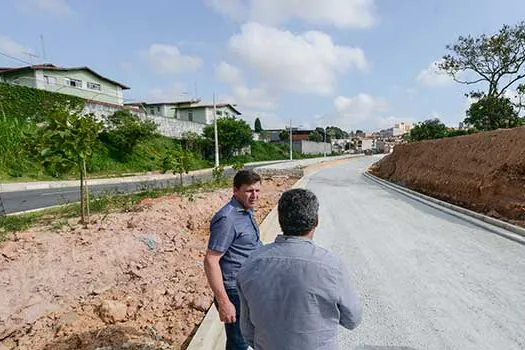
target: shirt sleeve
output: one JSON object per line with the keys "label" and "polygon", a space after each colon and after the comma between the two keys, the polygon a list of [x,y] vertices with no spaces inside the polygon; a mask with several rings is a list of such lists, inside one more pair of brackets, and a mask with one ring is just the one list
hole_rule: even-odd
{"label": "shirt sleeve", "polygon": [[255,330],[254,326],[251,321],[250,317],[250,313],[248,304],[242,291],[238,280],[237,283],[237,289],[240,301],[240,321],[239,319],[241,331],[242,336],[245,341],[251,348],[255,348],[254,341],[254,336]]}
{"label": "shirt sleeve", "polygon": [[351,330],[355,328],[360,324],[362,316],[362,306],[358,295],[355,290],[348,271],[342,263],[340,265],[337,290],[339,294],[338,306],[340,313],[340,317],[339,324],[344,327]]}
{"label": "shirt sleeve", "polygon": [[220,216],[216,218],[213,218],[210,227],[210,236],[208,244],[208,249],[224,253],[227,251],[233,242],[235,235],[233,224],[233,221],[226,216]]}

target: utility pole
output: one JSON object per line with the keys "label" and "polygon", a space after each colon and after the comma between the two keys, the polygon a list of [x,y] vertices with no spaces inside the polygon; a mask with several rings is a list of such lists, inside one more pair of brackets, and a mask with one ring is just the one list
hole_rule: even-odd
{"label": "utility pole", "polygon": [[292,137],[292,119],[290,119],[290,125],[289,140],[290,146],[289,144],[290,152],[290,160],[293,160],[293,155],[292,150],[293,146]]}
{"label": "utility pole", "polygon": [[323,147],[324,153],[324,157],[326,157],[326,145],[327,139],[326,130],[327,132],[326,128],[326,124],[324,128],[324,142]]}
{"label": "utility pole", "polygon": [[215,148],[215,167],[219,167],[219,149],[218,138],[217,119],[217,112],[216,107],[215,92],[213,95],[213,101],[214,121],[214,128]]}

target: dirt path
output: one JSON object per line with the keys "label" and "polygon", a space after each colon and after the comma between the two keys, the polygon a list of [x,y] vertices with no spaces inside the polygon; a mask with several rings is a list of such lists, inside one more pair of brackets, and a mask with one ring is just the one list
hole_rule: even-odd
{"label": "dirt path", "polygon": [[[137,349],[177,349],[183,346],[202,319],[211,302],[211,293],[206,283],[202,262],[207,242],[209,219],[231,196],[231,189],[226,189],[208,193],[201,193],[189,198],[176,195],[155,199],[146,199],[131,212],[98,216],[89,229],[83,229],[71,219],[68,225],[57,231],[49,227],[39,227],[17,234],[15,240],[0,245],[0,349],[92,350]],[[285,177],[264,178],[262,196],[256,217],[260,223],[276,203],[281,192],[292,186],[297,179]]]}

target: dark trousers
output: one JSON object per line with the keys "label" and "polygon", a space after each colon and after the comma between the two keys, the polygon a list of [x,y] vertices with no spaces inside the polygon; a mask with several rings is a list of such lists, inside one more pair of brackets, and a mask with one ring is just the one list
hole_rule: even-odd
{"label": "dark trousers", "polygon": [[[240,299],[236,289],[226,289],[227,294],[230,300],[235,307],[236,311],[236,322],[229,324],[225,323],[226,339],[226,350],[247,350],[248,346],[242,337],[240,327]],[[217,308],[219,307],[215,299],[215,304]]]}

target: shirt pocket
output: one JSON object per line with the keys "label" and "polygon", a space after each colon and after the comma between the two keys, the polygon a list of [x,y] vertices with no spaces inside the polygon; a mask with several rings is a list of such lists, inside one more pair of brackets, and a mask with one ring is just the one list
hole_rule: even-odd
{"label": "shirt pocket", "polygon": [[235,226],[236,234],[236,238],[235,243],[242,246],[247,247],[255,247],[257,244],[257,236],[255,230],[250,227],[245,226],[247,225],[236,224]]}

